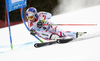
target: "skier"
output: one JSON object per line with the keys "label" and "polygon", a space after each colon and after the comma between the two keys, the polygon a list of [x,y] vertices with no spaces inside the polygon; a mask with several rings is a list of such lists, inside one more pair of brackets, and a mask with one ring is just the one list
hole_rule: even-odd
{"label": "skier", "polygon": [[32,7],[31,7],[27,9],[26,12],[26,16],[28,20],[28,26],[30,30],[30,34],[35,35],[35,34],[42,38],[46,40],[56,40],[60,38],[63,38],[61,39],[68,37],[77,38],[82,35],[86,33],[87,32],[76,32],[66,31],[66,32],[56,26],[49,25],[45,26],[42,24],[54,24],[48,20],[53,16],[49,13],[47,12],[38,12],[38,14],[36,8]]}

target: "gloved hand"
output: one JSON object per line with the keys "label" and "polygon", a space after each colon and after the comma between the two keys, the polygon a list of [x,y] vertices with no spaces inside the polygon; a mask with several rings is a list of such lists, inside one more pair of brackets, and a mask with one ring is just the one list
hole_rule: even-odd
{"label": "gloved hand", "polygon": [[37,32],[33,29],[31,29],[30,32],[31,35],[35,35],[36,33]]}
{"label": "gloved hand", "polygon": [[37,27],[40,28],[42,27],[45,22],[45,20],[39,20],[38,24],[37,22]]}

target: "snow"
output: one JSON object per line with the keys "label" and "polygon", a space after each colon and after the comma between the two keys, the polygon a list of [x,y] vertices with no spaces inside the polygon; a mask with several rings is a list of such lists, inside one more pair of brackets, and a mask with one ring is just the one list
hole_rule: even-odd
{"label": "snow", "polygon": [[[35,36],[30,35],[26,28],[25,27],[23,23],[18,25],[12,26],[11,27],[11,34],[13,42],[13,48],[15,49],[11,50],[10,47],[10,41],[9,36],[8,27],[4,28],[1,28],[0,31],[0,61],[100,61],[100,37],[97,37],[90,39],[74,42],[65,44],[57,44],[53,45],[40,48],[36,48],[34,47],[34,43],[40,42],[35,38],[33,37]],[[81,10],[72,12],[59,15],[53,16],[51,20],[49,20],[55,23],[61,24],[62,23],[67,24],[71,23],[72,25],[72,23],[76,24],[81,23],[97,24],[97,26],[58,26],[61,27],[65,32],[65,30],[72,31],[86,31],[90,34],[92,35],[90,36],[100,34],[99,29],[100,31],[100,21],[99,23],[100,17],[99,18],[100,14],[100,6],[95,6],[93,7],[88,8]],[[99,33],[96,33],[97,32]]]}

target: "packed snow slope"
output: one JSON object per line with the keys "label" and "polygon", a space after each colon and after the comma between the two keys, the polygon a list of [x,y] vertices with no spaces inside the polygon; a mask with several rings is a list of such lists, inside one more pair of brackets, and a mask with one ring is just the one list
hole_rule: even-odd
{"label": "packed snow slope", "polygon": [[[48,46],[40,48],[36,48],[34,47],[34,43],[40,42],[35,38],[33,37],[35,36],[30,35],[30,34],[26,28],[25,28],[24,24],[18,24],[20,25],[11,26],[11,32],[13,47],[15,49],[11,50],[10,47],[10,42],[8,28],[9,27],[5,28],[1,28],[0,31],[0,61],[100,61],[100,37],[97,37],[90,39],[74,42],[65,44],[60,44],[60,45],[58,44],[50,46]],[[51,19],[51,21],[57,24],[85,24],[83,23],[88,24],[97,24],[97,26],[58,26],[61,28],[65,31],[76,31],[74,32],[79,31],[79,32],[83,31],[87,32],[92,35],[90,36],[100,34],[100,6],[96,6],[88,8],[73,12],[63,14],[55,16],[54,15]],[[98,30],[98,34],[97,32]],[[43,41],[45,41],[44,39]],[[94,33],[96,34],[93,34]]]}

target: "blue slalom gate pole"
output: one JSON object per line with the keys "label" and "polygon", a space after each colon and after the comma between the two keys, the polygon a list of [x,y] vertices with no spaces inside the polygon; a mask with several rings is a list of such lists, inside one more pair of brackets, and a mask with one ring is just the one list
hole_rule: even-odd
{"label": "blue slalom gate pole", "polygon": [[[21,16],[25,26],[30,33],[30,30],[27,26],[24,19],[23,14],[23,5],[22,3],[21,12]],[[35,35],[33,36],[38,39],[42,44],[44,42]]]}
{"label": "blue slalom gate pole", "polygon": [[[10,41],[11,49],[13,49],[12,39],[11,34],[10,23],[9,13],[7,9],[7,15],[8,20],[9,32]],[[6,9],[7,7],[7,6],[6,4]],[[7,0],[6,3],[7,4]]]}

